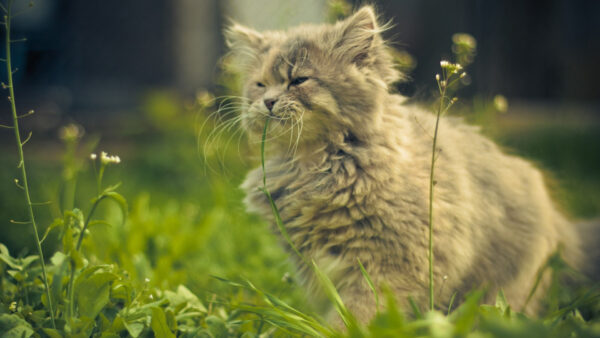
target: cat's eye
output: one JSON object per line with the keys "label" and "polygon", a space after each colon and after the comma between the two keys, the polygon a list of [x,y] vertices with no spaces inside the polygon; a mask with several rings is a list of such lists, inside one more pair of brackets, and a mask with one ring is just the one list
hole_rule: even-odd
{"label": "cat's eye", "polygon": [[295,86],[299,85],[303,83],[309,79],[308,77],[298,77],[292,80],[291,80],[289,85],[291,86]]}
{"label": "cat's eye", "polygon": [[256,86],[259,87],[264,88],[265,86],[266,85],[260,82],[256,82]]}

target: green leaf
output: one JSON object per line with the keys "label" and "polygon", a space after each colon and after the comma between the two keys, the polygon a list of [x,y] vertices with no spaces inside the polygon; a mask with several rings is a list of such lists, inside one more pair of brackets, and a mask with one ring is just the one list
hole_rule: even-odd
{"label": "green leaf", "polygon": [[75,251],[75,247],[74,234],[73,229],[70,227],[65,227],[65,232],[62,239],[63,249],[63,251],[67,253]]}
{"label": "green leaf", "polygon": [[178,285],[176,292],[169,291],[165,291],[165,296],[173,307],[178,307],[181,305],[186,305],[185,308],[192,308],[197,311],[203,312],[207,311],[205,307],[195,294],[194,294],[188,289],[183,285]]}
{"label": "green leaf", "polygon": [[229,337],[228,332],[225,321],[218,317],[210,315],[205,320],[209,331],[213,336],[218,338],[223,337]]}
{"label": "green leaf", "polygon": [[121,336],[115,333],[111,332],[102,332],[100,338],[120,338]]}
{"label": "green leaf", "polygon": [[109,293],[112,282],[119,277],[115,274],[108,271],[109,267],[105,266],[94,266],[84,270],[77,279],[75,283],[75,290],[76,300],[80,315],[94,319],[102,309],[109,302]]}
{"label": "green leaf", "polygon": [[166,321],[169,328],[172,332],[176,332],[177,330],[177,320],[174,313],[172,309],[167,308],[165,312],[166,317]]}
{"label": "green leaf", "polygon": [[369,275],[359,258],[357,258],[358,262],[361,272],[373,294],[375,299],[377,312],[378,310],[379,312],[379,299],[377,291]]}
{"label": "green leaf", "polygon": [[414,299],[410,296],[408,297],[408,301],[410,305],[413,312],[415,318],[420,319],[424,318],[423,317],[423,315],[420,310],[417,304]]}
{"label": "green leaf", "polygon": [[160,338],[175,338],[175,335],[171,331],[168,326],[165,314],[161,308],[157,307],[152,307],[152,314],[151,327],[154,333],[155,337]]}
{"label": "green leaf", "polygon": [[21,270],[22,270],[22,268],[17,259],[13,258],[10,254],[8,248],[4,245],[0,243],[0,260],[4,261],[7,265],[14,269]]}
{"label": "green leaf", "polygon": [[[110,331],[118,333],[124,330],[128,330],[126,326],[125,325],[125,320],[119,315],[117,315],[113,321],[110,328]],[[130,332],[129,332],[133,337],[137,337]]]}
{"label": "green leaf", "polygon": [[102,195],[106,197],[107,198],[111,199],[117,203],[121,209],[122,215],[122,222],[124,223],[126,219],[128,211],[128,207],[126,199],[120,194],[116,192],[112,191],[105,191]]}
{"label": "green leaf", "polygon": [[466,299],[463,304],[459,307],[448,317],[451,322],[455,324],[455,334],[460,335],[466,335],[472,328],[477,318],[479,311],[479,303],[485,293],[482,291],[475,291],[468,295],[467,295]]}
{"label": "green leaf", "polygon": [[74,228],[81,230],[83,228],[84,220],[84,216],[81,210],[77,208],[72,209],[74,210],[64,212],[64,223],[67,227]]}
{"label": "green leaf", "polygon": [[71,331],[69,336],[76,337],[90,337],[93,330],[95,326],[95,321],[91,318],[84,316],[79,316],[81,317],[74,318],[70,321],[71,325]]}
{"label": "green leaf", "polygon": [[118,183],[117,183],[104,189],[103,193],[100,195],[107,193],[112,192],[119,188],[122,183],[120,182]]}
{"label": "green leaf", "polygon": [[63,338],[64,336],[64,335],[60,333],[61,332],[55,329],[46,328],[42,328],[43,332],[51,338]]}
{"label": "green leaf", "polygon": [[90,229],[99,225],[108,226],[106,227],[110,227],[113,225],[103,220],[93,220],[88,223],[88,229]]}
{"label": "green leaf", "polygon": [[313,270],[318,278],[322,287],[327,295],[333,303],[337,312],[340,316],[347,328],[352,329],[357,328],[357,323],[355,318],[351,312],[346,307],[333,283],[325,273],[319,268],[314,260],[312,260],[312,264]]}
{"label": "green leaf", "polygon": [[17,315],[13,314],[0,314],[0,336],[6,338],[25,338],[30,337],[35,333],[31,325]]}
{"label": "green leaf", "polygon": [[497,295],[495,304],[498,309],[502,312],[505,317],[509,318],[511,315],[511,309],[503,292],[503,290],[500,290]]}
{"label": "green leaf", "polygon": [[31,264],[39,259],[39,256],[35,255],[31,255],[21,259],[19,259],[20,267],[21,265],[22,269],[27,269]]}
{"label": "green leaf", "polygon": [[131,336],[135,338],[139,336],[142,332],[145,326],[143,323],[139,322],[131,322],[123,321],[123,324],[125,328]]}
{"label": "green leaf", "polygon": [[44,242],[51,230],[64,225],[64,220],[59,218],[56,218],[46,229],[44,234],[40,241],[40,244]]}
{"label": "green leaf", "polygon": [[56,300],[60,299],[63,287],[63,277],[66,273],[69,260],[68,260],[66,255],[59,251],[57,251],[50,260],[56,269],[53,278],[52,277],[51,290],[52,298]]}

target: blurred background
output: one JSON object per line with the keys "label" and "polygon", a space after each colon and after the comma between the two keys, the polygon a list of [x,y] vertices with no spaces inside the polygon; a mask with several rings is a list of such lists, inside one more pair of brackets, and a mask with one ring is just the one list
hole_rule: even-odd
{"label": "blurred background", "polygon": [[[31,175],[31,184],[36,201],[49,203],[36,208],[41,225],[46,226],[68,208],[88,209],[95,192],[95,181],[88,154],[102,150],[121,156],[122,164],[108,168],[105,181],[110,184],[121,182],[120,192],[129,200],[129,215],[123,225],[116,207],[108,205],[101,212],[114,225],[92,228],[85,247],[95,260],[115,262],[135,276],[167,288],[183,282],[197,293],[218,288],[209,276],[244,277],[284,294],[290,290],[293,271],[264,222],[245,213],[240,201],[243,195],[237,188],[247,170],[256,164],[255,153],[238,134],[226,130],[214,138],[215,120],[207,120],[220,101],[212,96],[235,95],[232,76],[223,75],[220,65],[225,50],[222,31],[231,19],[257,29],[280,29],[306,22],[324,23],[360,5],[357,1],[295,0],[168,0],[106,1],[39,0],[29,9],[29,1],[16,1],[24,11],[14,19],[14,38],[26,37],[28,41],[12,45],[17,107],[24,112],[34,108],[35,114],[21,122],[25,133],[34,132],[25,149]],[[470,84],[457,94],[462,99],[454,112],[479,125],[509,151],[529,158],[544,170],[558,205],[575,219],[600,215],[600,2],[596,0],[564,0],[494,1],[472,0],[441,1],[419,0],[385,1],[374,1],[383,22],[390,20],[394,26],[384,34],[399,53],[409,80],[398,84],[396,90],[423,106],[431,102],[440,59],[452,59],[452,36],[457,32],[472,34],[477,43],[475,59],[468,69]],[[21,192],[12,182],[17,175],[15,138],[9,130],[0,129],[0,240],[15,254],[33,253],[30,227],[9,222],[26,218]],[[0,124],[10,124],[9,103],[0,104]],[[44,245],[49,254],[58,245],[51,235]],[[6,79],[6,69],[1,69],[0,78]]]}

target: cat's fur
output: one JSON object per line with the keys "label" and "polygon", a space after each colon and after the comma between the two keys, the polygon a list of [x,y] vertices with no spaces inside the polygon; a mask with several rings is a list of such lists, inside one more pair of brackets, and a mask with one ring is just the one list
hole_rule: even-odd
{"label": "cat's fur", "polygon": [[[373,294],[361,273],[357,259],[361,261],[377,287],[387,285],[403,305],[409,295],[424,307],[428,299],[428,217],[429,179],[434,115],[413,106],[403,104],[403,97],[389,93],[389,86],[400,77],[384,42],[373,8],[366,6],[347,19],[332,25],[304,25],[285,31],[258,32],[236,24],[226,31],[227,40],[237,64],[242,67],[245,81],[244,95],[249,101],[241,112],[243,125],[252,139],[259,141],[267,114],[273,117],[268,131],[266,171],[267,184],[293,243],[307,259],[312,259],[335,283],[344,302],[361,320],[367,321],[376,312]],[[445,118],[440,122],[439,143],[440,152],[436,164],[434,211],[434,274],[436,302],[443,307],[456,291],[460,296],[477,287],[486,287],[490,296],[502,288],[511,306],[518,309],[523,306],[540,267],[562,242],[567,261],[575,267],[582,267],[581,243],[574,226],[556,210],[550,198],[539,170],[520,158],[503,154],[495,144],[457,118]],[[249,173],[243,185],[248,210],[259,214],[274,224],[274,218],[269,202],[259,189],[262,185],[262,170],[258,168]],[[299,271],[309,288],[317,287],[310,268],[299,262]],[[538,301],[534,299],[527,310],[534,312]]]}

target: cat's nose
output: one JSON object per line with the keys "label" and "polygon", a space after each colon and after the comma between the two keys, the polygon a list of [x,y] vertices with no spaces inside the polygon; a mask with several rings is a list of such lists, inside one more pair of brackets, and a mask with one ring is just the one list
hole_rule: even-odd
{"label": "cat's nose", "polygon": [[264,103],[266,107],[267,107],[269,111],[272,111],[272,109],[277,100],[278,99],[264,99]]}

